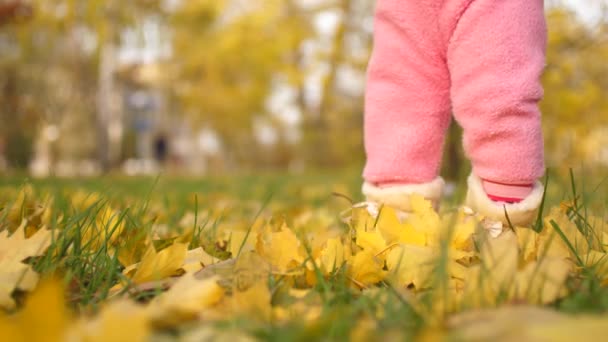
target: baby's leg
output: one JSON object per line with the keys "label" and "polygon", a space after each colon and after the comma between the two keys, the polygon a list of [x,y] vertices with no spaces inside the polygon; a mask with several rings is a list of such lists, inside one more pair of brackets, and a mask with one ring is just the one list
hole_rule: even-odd
{"label": "baby's leg", "polygon": [[407,201],[410,193],[418,193],[434,201],[439,200],[444,183],[438,176],[445,134],[450,121],[449,76],[444,56],[437,18],[439,9],[436,0],[407,1],[399,0],[382,0],[378,2],[375,20],[375,44],[368,71],[365,112],[365,143],[367,162],[364,172],[365,183],[363,191],[370,200],[388,204],[407,211]]}
{"label": "baby's leg", "polygon": [[452,96],[454,115],[464,130],[464,148],[473,165],[473,175],[469,179],[469,190],[468,203],[489,216],[504,221],[504,208],[491,199],[518,203],[506,205],[513,224],[529,224],[542,197],[542,187],[536,180],[544,174],[543,143],[540,114],[538,105],[543,93],[540,78],[545,62],[546,30],[542,0],[477,0],[472,1],[460,17],[450,39],[447,54],[452,83]]}

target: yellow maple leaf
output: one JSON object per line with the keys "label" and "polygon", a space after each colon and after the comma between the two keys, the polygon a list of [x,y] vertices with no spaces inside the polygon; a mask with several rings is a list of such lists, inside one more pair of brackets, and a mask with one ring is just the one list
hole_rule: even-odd
{"label": "yellow maple leaf", "polygon": [[228,249],[234,259],[241,253],[247,252],[255,250],[256,244],[256,238],[257,232],[252,229],[250,232],[238,230],[234,230],[230,232],[230,235]]}
{"label": "yellow maple leaf", "polygon": [[112,248],[112,250],[116,255],[119,262],[125,267],[136,264],[141,261],[142,258],[145,253],[152,244],[152,241],[148,235],[143,235],[139,235],[129,236],[124,239],[117,245]]}
{"label": "yellow maple leaf", "polygon": [[106,205],[100,209],[93,223],[85,227],[81,230],[83,247],[95,250],[105,245],[113,245],[117,243],[119,236],[123,233],[125,225],[124,221],[121,220],[120,213]]}
{"label": "yellow maple leaf", "polygon": [[57,281],[48,281],[43,283],[31,295],[27,300],[23,309],[15,314],[10,316],[0,313],[0,341],[22,342],[39,341],[65,341],[70,323],[70,315],[65,305],[62,285]]}
{"label": "yellow maple leaf", "polygon": [[186,257],[183,264],[182,269],[187,273],[194,272],[198,271],[204,267],[209,266],[216,263],[220,261],[220,260],[206,253],[202,247],[197,248],[192,250],[187,251]]}
{"label": "yellow maple leaf", "polygon": [[[310,255],[317,263],[317,265],[321,265],[319,259],[323,251],[325,251],[328,247],[328,241],[338,239],[340,240],[343,235],[343,231],[340,231],[336,229],[332,229],[331,226],[323,229],[319,229],[319,227],[314,226],[312,227],[301,227],[299,230],[306,241],[307,248],[309,248]],[[347,253],[348,247],[343,245],[345,254]],[[305,251],[306,255],[309,253]]]}
{"label": "yellow maple leaf", "polygon": [[356,232],[356,244],[362,248],[368,251],[374,255],[376,255],[386,249],[387,245],[383,237],[376,231],[363,231],[361,230]]}
{"label": "yellow maple leaf", "polygon": [[516,227],[515,229],[515,233],[517,237],[519,247],[522,254],[521,256],[524,262],[530,262],[536,260],[537,250],[537,243],[538,235],[533,229]]}
{"label": "yellow maple leaf", "polygon": [[484,240],[481,241],[480,254],[481,263],[467,268],[465,277],[466,281],[463,298],[464,301],[474,307],[488,305],[496,304],[499,298],[503,298],[512,292],[513,286],[518,268],[519,255],[517,238],[512,231],[505,231],[497,238],[492,238],[486,235]]}
{"label": "yellow maple leaf", "polygon": [[500,284],[503,284],[509,281],[512,281],[519,264],[519,248],[517,236],[511,231],[506,231],[496,238],[487,237],[482,243],[480,254],[484,268],[490,273],[492,280]]}
{"label": "yellow maple leaf", "polygon": [[419,194],[412,194],[410,197],[410,205],[413,212],[423,216],[432,216],[439,219],[438,215],[432,204],[432,202],[428,200],[423,196]]}
{"label": "yellow maple leaf", "polygon": [[[521,300],[532,303],[545,304],[552,302],[561,297],[565,294],[565,282],[572,268],[572,264],[564,256],[558,257],[547,256],[538,260],[530,260],[530,252],[524,248],[520,253],[518,238],[512,231],[505,231],[497,239],[486,239],[481,248],[481,265],[474,266],[467,269],[467,283],[465,287],[466,297],[473,306],[491,305],[495,304],[500,300]],[[532,237],[535,233],[529,233]]]}
{"label": "yellow maple leaf", "polygon": [[571,269],[572,264],[563,258],[552,258],[546,257],[536,262],[527,264],[525,268],[517,273],[514,284],[512,297],[536,304],[548,304],[567,294],[565,283]]}
{"label": "yellow maple leaf", "polygon": [[128,300],[119,300],[110,303],[102,308],[101,312],[96,317],[89,319],[82,319],[75,326],[71,328],[68,340],[79,341],[101,342],[108,341],[148,341],[151,333],[150,325],[145,308]]}
{"label": "yellow maple leaf", "polygon": [[413,225],[409,223],[409,219],[404,223],[400,222],[396,210],[390,207],[383,207],[380,213],[376,227],[388,245],[399,243],[417,245],[423,246],[426,245],[427,239],[425,233],[416,229]]}
{"label": "yellow maple leaf", "polygon": [[232,271],[233,279],[233,285],[237,287],[239,290],[243,290],[251,286],[256,282],[267,280],[269,275],[271,274],[271,265],[261,256],[254,251],[242,254],[238,259],[234,260]]}
{"label": "yellow maple leaf", "polygon": [[433,273],[436,267],[436,260],[437,254],[435,250],[429,247],[410,245],[400,245],[390,251],[387,258],[387,267],[394,277],[400,287],[406,287],[412,283],[418,289],[426,288],[430,286]]}
{"label": "yellow maple leaf", "polygon": [[376,284],[384,279],[386,275],[386,271],[383,270],[384,262],[380,259],[374,256],[371,252],[362,250],[349,260],[347,274],[354,284],[361,288],[364,288],[370,285]]}
{"label": "yellow maple leaf", "polygon": [[262,321],[269,321],[272,317],[271,294],[265,281],[257,281],[252,285],[245,289],[241,289],[235,288],[231,300],[231,308],[235,314],[250,318],[258,319]]}
{"label": "yellow maple leaf", "polygon": [[[538,254],[540,256],[545,255],[553,257],[570,257],[574,258],[573,252],[568,245],[569,244],[573,247],[576,254],[581,255],[588,253],[591,248],[596,248],[600,241],[594,238],[587,237],[581,233],[575,223],[570,220],[567,215],[561,212],[559,208],[553,208],[548,216],[544,217],[544,227],[538,238],[539,249]],[[557,233],[555,225],[564,234]],[[564,236],[567,241],[569,242],[564,241]]]}
{"label": "yellow maple leaf", "polygon": [[[422,233],[426,236],[426,245],[430,244],[434,246],[439,246],[439,242],[442,225],[441,219],[436,211],[433,207],[431,202],[427,200],[422,196],[417,194],[410,196],[410,204],[413,212],[407,216],[406,220],[417,232]],[[407,243],[407,241],[399,241],[403,243]]]}
{"label": "yellow maple leaf", "polygon": [[373,230],[377,219],[373,217],[368,211],[366,205],[365,207],[355,207],[351,209],[351,215],[349,220],[351,228],[358,232],[359,231],[368,231]]}
{"label": "yellow maple leaf", "polygon": [[36,285],[38,280],[38,276],[29,265],[22,263],[26,258],[42,255],[51,243],[51,236],[50,231],[43,228],[26,240],[24,230],[28,221],[24,220],[14,233],[9,236],[8,229],[0,232],[0,308],[12,309],[16,306],[11,296],[11,294],[15,288],[26,291],[33,290]]}
{"label": "yellow maple leaf", "polygon": [[26,239],[40,229],[47,228],[50,224],[52,211],[51,207],[53,203],[53,199],[50,195],[41,200],[38,199],[31,184],[26,184],[20,188],[12,205],[5,206],[0,204],[0,215],[5,218],[6,228],[12,233],[27,219],[27,225],[24,230]]}
{"label": "yellow maple leaf", "polygon": [[[387,267],[392,276],[392,278],[400,287],[406,287],[412,284],[417,289],[424,289],[433,286],[437,276],[440,274],[439,267],[443,265],[440,261],[442,256],[439,250],[433,247],[411,245],[401,244],[392,249],[389,253],[387,259]],[[454,277],[460,279],[466,278],[466,268],[454,261],[462,257],[462,252],[453,251],[446,256],[447,257],[444,273],[447,277]]]}
{"label": "yellow maple leaf", "polygon": [[183,276],[166,292],[155,298],[149,305],[148,310],[153,321],[162,326],[171,326],[178,323],[195,318],[201,312],[220,302],[224,296],[224,290],[218,283],[219,277],[215,276],[210,278],[202,279],[198,279],[194,273],[188,273]]}
{"label": "yellow maple leaf", "polygon": [[273,307],[272,314],[273,322],[287,322],[295,320],[302,322],[310,323],[314,324],[320,317],[323,310],[321,306],[310,303],[307,303],[303,301],[297,301],[287,306],[279,306]]}
{"label": "yellow maple leaf", "polygon": [[345,260],[345,250],[344,246],[339,238],[332,238],[327,240],[325,248],[321,251],[319,259],[321,267],[321,269],[325,275],[329,274],[342,266]]}
{"label": "yellow maple leaf", "polygon": [[29,184],[25,184],[19,191],[14,202],[8,211],[6,217],[12,224],[11,230],[20,225],[23,221],[23,220],[29,216],[29,214],[35,210],[35,199],[33,187]]}
{"label": "yellow maple leaf", "polygon": [[300,241],[290,228],[284,225],[279,232],[274,232],[267,231],[261,234],[258,238],[257,250],[273,267],[278,273],[285,273],[294,269],[303,263],[305,259],[304,254],[302,251],[303,247]]}
{"label": "yellow maple leaf", "polygon": [[133,267],[124,270],[123,274],[129,276],[131,271],[134,269],[136,270],[130,280],[135,284],[139,284],[149,281],[163,279],[171,276],[175,274],[177,270],[181,268],[186,257],[187,251],[187,244],[180,243],[176,243],[158,252],[151,245],[144,255],[141,262]]}
{"label": "yellow maple leaf", "polygon": [[[443,234],[449,236],[450,240],[450,247],[457,250],[470,251],[474,249],[472,237],[475,232],[478,222],[475,218],[467,215],[460,209],[456,215],[446,215],[442,217]],[[437,245],[436,241],[433,245]]]}

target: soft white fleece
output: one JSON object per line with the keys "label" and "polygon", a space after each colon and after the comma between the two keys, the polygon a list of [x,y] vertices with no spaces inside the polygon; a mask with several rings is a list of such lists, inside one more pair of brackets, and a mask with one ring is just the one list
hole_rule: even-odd
{"label": "soft white fleece", "polygon": [[472,174],[468,177],[468,191],[466,201],[466,205],[480,214],[490,219],[503,222],[505,224],[509,224],[505,213],[505,209],[512,224],[518,226],[530,226],[536,218],[540,204],[542,201],[544,190],[542,183],[536,182],[531,194],[521,202],[512,204],[495,202],[488,198],[483,188],[480,178]]}
{"label": "soft white fleece", "polygon": [[436,179],[428,183],[418,184],[393,186],[384,188],[378,187],[368,182],[363,183],[362,193],[366,196],[368,201],[386,205],[405,212],[411,212],[410,196],[414,194],[418,194],[431,201],[436,208],[444,192],[445,182],[441,177],[437,177]]}

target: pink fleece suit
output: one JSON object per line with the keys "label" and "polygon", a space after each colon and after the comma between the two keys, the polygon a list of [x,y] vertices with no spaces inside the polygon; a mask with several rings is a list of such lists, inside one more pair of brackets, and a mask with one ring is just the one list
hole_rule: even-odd
{"label": "pink fleece suit", "polygon": [[375,21],[375,44],[368,71],[365,116],[365,143],[367,158],[364,177],[367,182],[381,186],[396,184],[418,184],[430,182],[438,176],[446,132],[451,120],[451,112],[463,128],[465,152],[472,162],[474,174],[484,181],[484,189],[497,192],[498,197],[523,198],[530,190],[516,190],[519,184],[529,189],[544,172],[543,141],[538,103],[544,93],[539,80],[545,64],[546,27],[542,0],[378,0]]}

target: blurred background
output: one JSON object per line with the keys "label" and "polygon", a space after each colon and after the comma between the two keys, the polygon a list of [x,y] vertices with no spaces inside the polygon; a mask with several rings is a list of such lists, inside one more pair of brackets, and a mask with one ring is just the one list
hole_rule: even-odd
{"label": "blurred background", "polygon": [[[0,0],[0,173],[28,172],[34,176],[89,176],[112,172],[134,175],[164,172],[196,175],[257,170],[292,170],[359,168],[363,165],[362,116],[365,70],[372,46],[373,0]],[[605,171],[608,167],[608,0],[566,0],[546,2],[550,35],[547,68],[544,78],[546,96],[542,104],[549,166],[567,165]],[[462,155],[459,129],[453,126],[448,137],[444,176],[454,179],[467,172],[467,163]]]}

